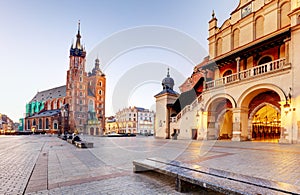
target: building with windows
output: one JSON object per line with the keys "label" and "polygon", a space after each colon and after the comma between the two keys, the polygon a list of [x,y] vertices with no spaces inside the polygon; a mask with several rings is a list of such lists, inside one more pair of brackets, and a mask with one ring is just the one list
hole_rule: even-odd
{"label": "building with windows", "polygon": [[168,138],[174,133],[178,134],[178,139],[229,139],[233,141],[250,140],[279,141],[281,143],[295,143],[300,142],[300,81],[298,75],[300,75],[300,58],[297,54],[300,48],[300,1],[296,0],[240,0],[239,4],[226,21],[219,27],[216,16],[214,12],[208,26],[208,41],[209,55],[199,64],[195,66],[192,75],[179,87],[181,94],[176,94],[168,82],[163,81],[163,91],[156,95],[156,116],[155,129],[157,137]]}
{"label": "building with windows", "polygon": [[111,117],[106,117],[105,128],[105,133],[108,134],[113,133],[117,133],[118,131],[118,125],[116,121],[116,118],[113,116],[109,116]]}
{"label": "building with windows", "polygon": [[148,109],[143,108],[139,107],[128,107],[130,108],[125,108],[117,112],[115,117],[118,131],[116,132],[121,133],[128,133],[153,135],[154,133],[154,111],[151,111]]}
{"label": "building with windows", "polygon": [[69,59],[69,67],[66,78],[66,85],[38,92],[26,106],[26,116],[24,122],[25,130],[40,133],[60,133],[77,131],[80,133],[84,133],[92,135],[99,135],[103,134],[105,122],[105,101],[106,79],[105,75],[100,68],[100,62],[98,58],[95,61],[95,65],[91,72],[87,73],[85,69],[86,59],[86,49],[81,45],[80,22],[78,26],[78,31],[75,44],[71,44]]}
{"label": "building with windows", "polygon": [[7,115],[3,114],[0,113],[0,134],[8,134],[15,133],[16,128],[15,128],[13,120],[8,117]]}

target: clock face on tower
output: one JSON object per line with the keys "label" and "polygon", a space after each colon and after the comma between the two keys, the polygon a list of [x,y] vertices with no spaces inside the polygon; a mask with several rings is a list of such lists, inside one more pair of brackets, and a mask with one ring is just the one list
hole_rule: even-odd
{"label": "clock face on tower", "polygon": [[241,16],[242,18],[248,15],[252,12],[252,8],[251,3],[241,9]]}

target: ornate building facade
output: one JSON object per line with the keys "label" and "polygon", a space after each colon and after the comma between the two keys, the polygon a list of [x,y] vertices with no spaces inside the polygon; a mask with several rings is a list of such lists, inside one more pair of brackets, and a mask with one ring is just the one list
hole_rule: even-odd
{"label": "ornate building facade", "polygon": [[178,139],[229,139],[233,141],[250,140],[279,141],[281,143],[300,143],[300,81],[298,76],[300,72],[300,58],[297,54],[300,48],[300,2],[296,0],[240,0],[239,4],[228,19],[219,27],[214,12],[209,22],[208,33],[208,41],[209,55],[200,64],[196,65],[191,76],[180,86],[181,94],[177,96],[173,93],[161,93],[155,96],[157,101],[156,106],[156,119],[155,128],[157,137],[169,138],[174,133],[178,134]]}
{"label": "ornate building facade", "polygon": [[115,132],[120,133],[127,133],[140,134],[153,135],[154,133],[154,111],[151,111],[148,109],[143,108],[134,106],[134,107],[125,108],[117,112],[115,116],[115,122],[117,126],[117,129],[115,129]]}
{"label": "ornate building facade", "polygon": [[71,45],[69,59],[69,67],[67,74],[66,85],[39,92],[35,96],[26,106],[25,128],[26,130],[40,133],[42,132],[57,133],[72,132],[76,131],[93,135],[99,135],[103,134],[105,122],[105,102],[106,80],[105,74],[100,70],[100,62],[98,58],[95,61],[95,65],[91,72],[87,73],[85,69],[86,61],[86,49],[81,45],[80,24],[78,26],[78,32],[76,36],[76,43]]}

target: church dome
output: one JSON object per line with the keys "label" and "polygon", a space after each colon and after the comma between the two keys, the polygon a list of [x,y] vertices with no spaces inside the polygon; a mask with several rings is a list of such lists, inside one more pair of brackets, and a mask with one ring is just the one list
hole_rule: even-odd
{"label": "church dome", "polygon": [[163,89],[169,89],[167,88],[172,89],[173,89],[174,85],[174,81],[172,77],[170,77],[169,70],[169,69],[168,67],[167,77],[165,77],[162,81]]}

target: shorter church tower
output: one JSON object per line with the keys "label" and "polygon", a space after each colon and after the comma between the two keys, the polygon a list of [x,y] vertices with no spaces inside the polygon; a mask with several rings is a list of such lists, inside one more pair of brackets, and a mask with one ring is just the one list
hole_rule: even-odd
{"label": "shorter church tower", "polygon": [[173,90],[174,84],[174,80],[170,76],[169,72],[169,68],[168,67],[167,77],[165,77],[162,81],[163,90],[159,93],[154,96],[156,99],[156,108],[155,129],[155,135],[156,137],[169,139],[170,137],[170,110],[173,104],[176,100],[178,98],[179,94]]}
{"label": "shorter church tower", "polygon": [[[95,61],[95,65],[91,72],[89,72],[88,77],[88,103],[89,101],[88,110],[88,124],[87,128],[88,134],[95,135],[103,135],[105,127],[105,101],[106,83],[106,79],[105,74],[101,71],[100,66],[100,60],[97,58]],[[99,126],[94,128],[91,126],[94,126],[96,125]],[[96,129],[98,128],[99,130]]]}

